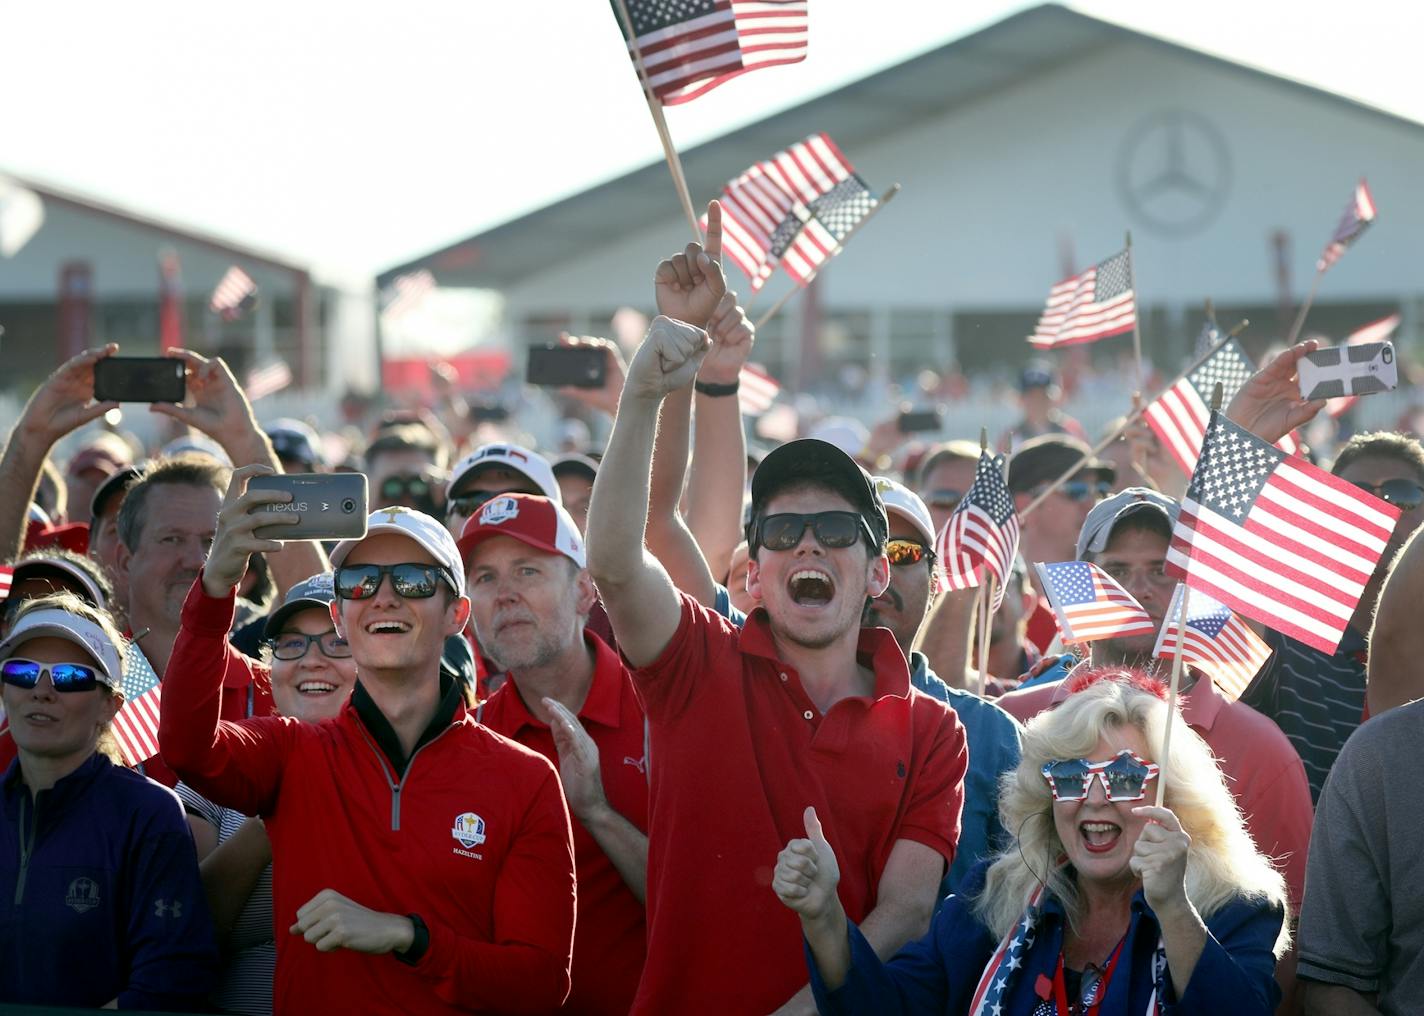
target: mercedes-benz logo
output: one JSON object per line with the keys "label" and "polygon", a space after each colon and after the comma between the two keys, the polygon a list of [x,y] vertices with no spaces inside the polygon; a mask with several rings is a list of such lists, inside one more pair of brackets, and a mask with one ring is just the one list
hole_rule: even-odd
{"label": "mercedes-benz logo", "polygon": [[1208,225],[1222,209],[1229,187],[1231,171],[1228,149],[1222,135],[1204,116],[1187,110],[1169,110],[1147,115],[1127,130],[1119,151],[1117,181],[1120,198],[1134,219],[1152,232],[1181,237],[1198,231]]}

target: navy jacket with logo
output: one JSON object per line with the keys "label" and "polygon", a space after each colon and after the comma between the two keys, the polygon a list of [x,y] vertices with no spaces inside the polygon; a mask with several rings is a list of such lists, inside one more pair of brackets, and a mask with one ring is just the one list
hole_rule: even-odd
{"label": "navy jacket with logo", "polygon": [[0,784],[0,1002],[97,1007],[117,998],[119,1008],[200,1010],[217,974],[218,955],[191,834],[179,801],[171,791],[97,753],[50,789],[33,796],[20,778],[19,761],[11,763]]}

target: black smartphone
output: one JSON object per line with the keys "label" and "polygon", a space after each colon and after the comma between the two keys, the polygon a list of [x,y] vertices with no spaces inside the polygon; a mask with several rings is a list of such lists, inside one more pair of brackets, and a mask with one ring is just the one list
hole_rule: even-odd
{"label": "black smartphone", "polygon": [[607,353],[604,348],[551,345],[531,347],[528,352],[526,383],[541,386],[599,388],[605,384]]}
{"label": "black smartphone", "polygon": [[97,361],[94,366],[94,392],[96,401],[106,401],[152,403],[158,402],[181,403],[186,396],[186,366],[183,360],[165,357],[126,357],[110,356]]}
{"label": "black smartphone", "polygon": [[940,408],[939,409],[913,410],[902,412],[898,419],[898,428],[900,432],[906,434],[919,432],[940,431],[943,426],[943,412]]}
{"label": "black smartphone", "polygon": [[498,423],[507,421],[510,416],[510,410],[504,405],[489,405],[473,404],[468,407],[468,419],[474,423],[493,422]]}
{"label": "black smartphone", "polygon": [[363,538],[367,530],[368,500],[367,477],[361,473],[333,473],[329,474],[278,474],[253,477],[248,489],[289,491],[292,495],[291,503],[262,505],[260,509],[295,513],[299,519],[295,525],[269,526],[254,530],[258,538],[289,541]]}

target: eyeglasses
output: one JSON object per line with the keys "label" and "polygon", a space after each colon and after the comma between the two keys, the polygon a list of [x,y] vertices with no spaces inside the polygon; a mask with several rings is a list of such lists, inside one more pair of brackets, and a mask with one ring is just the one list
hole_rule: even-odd
{"label": "eyeglasses", "polygon": [[[1059,485],[1054,492],[1060,494],[1075,503],[1090,499],[1100,499],[1108,495],[1111,490],[1111,484],[1102,480],[1094,482],[1086,481],[1069,481]],[[1049,484],[1041,484],[1031,492],[1033,497],[1037,497],[1049,488]]]}
{"label": "eyeglasses", "polygon": [[93,690],[99,682],[98,672],[91,666],[73,663],[61,663],[45,664],[22,658],[11,658],[0,664],[0,678],[5,683],[24,689],[34,689],[43,675],[48,672],[55,691],[63,693],[83,692]]}
{"label": "eyeglasses", "polygon": [[447,517],[459,516],[471,517],[486,503],[500,496],[502,492],[476,491],[465,494],[449,497],[447,505]]}
{"label": "eyeglasses", "polygon": [[1131,566],[1123,564],[1103,563],[1099,560],[1099,567],[1116,582],[1126,588],[1132,585],[1137,575],[1142,574],[1148,583],[1154,586],[1161,586],[1173,584],[1177,581],[1176,577],[1167,573],[1165,561],[1143,566]]}
{"label": "eyeglasses", "polygon": [[927,558],[933,559],[933,552],[921,543],[913,540],[900,538],[888,540],[886,551],[891,565],[906,567],[916,565]]}
{"label": "eyeglasses", "polygon": [[953,512],[965,495],[964,491],[948,488],[925,491],[922,497],[929,507]]}
{"label": "eyeglasses", "polygon": [[1406,511],[1416,508],[1424,501],[1424,488],[1418,484],[1403,478],[1394,478],[1375,484],[1354,481],[1355,486],[1379,497],[1383,500]]}
{"label": "eyeglasses", "polygon": [[430,483],[423,477],[416,475],[394,475],[384,479],[381,485],[380,492],[381,498],[386,501],[394,501],[408,495],[415,498],[423,498],[428,496],[431,490]]}
{"label": "eyeglasses", "polygon": [[323,655],[332,659],[345,659],[352,655],[351,649],[347,640],[332,630],[316,635],[312,635],[299,632],[287,632],[279,634],[276,638],[265,640],[276,659],[286,661],[299,660],[306,656],[312,644],[318,645]]}
{"label": "eyeglasses", "polygon": [[793,550],[800,542],[807,527],[811,527],[819,543],[826,548],[843,548],[853,546],[863,532],[872,547],[878,543],[863,516],[849,511],[827,511],[813,514],[786,513],[764,516],[758,526],[758,545],[774,551]]}
{"label": "eyeglasses", "polygon": [[458,588],[446,570],[440,566],[421,563],[400,563],[391,565],[362,564],[339,567],[334,574],[334,589],[337,597],[349,600],[361,600],[373,597],[379,589],[384,576],[390,574],[394,591],[405,599],[423,599],[432,597],[442,579],[458,594]]}
{"label": "eyeglasses", "polygon": [[1081,801],[1087,798],[1094,776],[1100,780],[1107,800],[1111,802],[1141,801],[1146,795],[1145,783],[1158,775],[1160,770],[1157,764],[1142,759],[1126,748],[1109,761],[1095,762],[1084,759],[1058,760],[1047,762],[1041,770],[1051,790],[1055,801]]}

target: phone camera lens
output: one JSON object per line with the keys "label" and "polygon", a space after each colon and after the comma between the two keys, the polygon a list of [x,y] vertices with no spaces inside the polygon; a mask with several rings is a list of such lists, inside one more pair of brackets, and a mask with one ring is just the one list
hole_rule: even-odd
{"label": "phone camera lens", "polygon": [[342,508],[345,513],[353,513],[356,507],[354,499],[348,498],[342,501]]}

